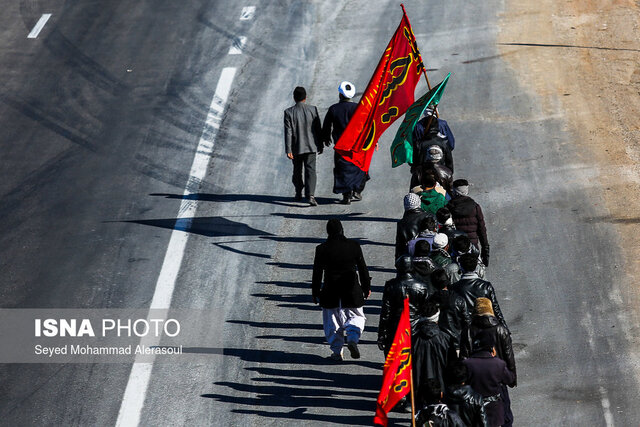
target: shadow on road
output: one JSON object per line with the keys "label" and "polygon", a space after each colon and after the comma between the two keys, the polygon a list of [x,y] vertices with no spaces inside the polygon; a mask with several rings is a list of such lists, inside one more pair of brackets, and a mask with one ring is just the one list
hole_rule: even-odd
{"label": "shadow on road", "polygon": [[173,230],[178,230],[209,237],[248,236],[270,236],[270,233],[257,229],[251,227],[244,223],[227,219],[223,217],[195,217],[189,218],[147,219],[119,221],[116,222],[132,223],[157,227]]}
{"label": "shadow on road", "polygon": [[[286,369],[258,367],[251,367],[246,369],[261,375],[251,380],[258,384],[244,384],[229,382],[216,382],[215,384],[245,395],[240,397],[229,394],[204,394],[200,396],[236,405],[244,405],[248,409],[233,409],[235,413],[260,416],[271,419],[286,419],[329,422],[335,425],[371,425],[375,406],[375,401],[381,378],[378,372],[370,374],[337,374],[313,369]],[[341,411],[345,410],[362,411],[362,415],[347,415],[331,414],[332,410]],[[379,370],[382,364],[376,364]]]}
{"label": "shadow on road", "polygon": [[[306,203],[304,201],[296,202],[294,197],[290,197],[273,195],[247,194],[222,194],[196,193],[187,195],[181,194],[151,193],[150,196],[155,196],[164,197],[169,199],[192,200],[211,202],[232,202],[245,201],[272,204],[289,207],[305,207]],[[332,204],[336,203],[335,199],[319,197],[315,197],[319,205]]]}

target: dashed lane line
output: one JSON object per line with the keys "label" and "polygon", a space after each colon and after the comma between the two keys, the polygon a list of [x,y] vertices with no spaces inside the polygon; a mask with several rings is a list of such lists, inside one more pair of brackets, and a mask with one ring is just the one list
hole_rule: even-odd
{"label": "dashed lane line", "polygon": [[[188,230],[196,213],[197,201],[191,200],[185,197],[181,203],[177,219],[173,229],[152,299],[150,310],[169,309],[189,235]],[[188,196],[198,192],[206,174],[213,149],[217,133],[221,123],[237,68],[228,67],[223,69],[214,94],[191,168],[189,178],[184,191],[184,196]],[[154,356],[150,362],[138,363],[133,364],[121,404],[117,420],[116,426],[136,427],[140,422],[141,415],[153,366]],[[159,345],[159,337],[154,339],[144,341],[145,346]],[[159,317],[154,310],[154,319]]]}
{"label": "dashed lane line", "polygon": [[245,45],[248,38],[244,36],[240,36],[235,39],[233,44],[230,48],[228,52],[229,55],[235,55],[242,54]]}
{"label": "dashed lane line", "polygon": [[248,6],[243,8],[241,12],[240,20],[250,20],[254,17],[256,9],[256,7],[254,6]]}
{"label": "dashed lane line", "polygon": [[27,38],[37,38],[42,29],[43,29],[45,25],[52,15],[53,14],[47,13],[46,14],[42,14],[40,18],[35,25],[29,34],[28,34]]}

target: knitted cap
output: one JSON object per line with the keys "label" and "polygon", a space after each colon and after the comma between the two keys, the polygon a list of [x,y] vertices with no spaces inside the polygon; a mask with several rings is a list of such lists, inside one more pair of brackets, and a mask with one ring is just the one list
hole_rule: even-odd
{"label": "knitted cap", "polygon": [[418,208],[421,206],[421,199],[418,195],[413,193],[410,193],[404,196],[404,209],[407,210]]}

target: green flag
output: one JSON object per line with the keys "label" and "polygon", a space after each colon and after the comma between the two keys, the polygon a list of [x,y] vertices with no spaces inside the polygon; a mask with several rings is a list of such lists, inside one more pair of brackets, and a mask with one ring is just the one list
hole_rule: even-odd
{"label": "green flag", "polygon": [[413,131],[416,124],[419,120],[428,106],[438,104],[443,94],[446,85],[451,73],[449,73],[442,82],[435,86],[408,108],[403,121],[397,132],[393,142],[390,148],[392,163],[392,167],[396,167],[406,162],[413,163]]}

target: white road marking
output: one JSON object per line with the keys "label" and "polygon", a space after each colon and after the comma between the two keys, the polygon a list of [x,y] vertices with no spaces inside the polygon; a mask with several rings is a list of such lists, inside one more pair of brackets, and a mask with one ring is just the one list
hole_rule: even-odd
{"label": "white road marking", "polygon": [[[606,427],[614,427],[614,421],[609,398],[608,397],[608,392],[604,386],[600,385],[599,387],[599,391],[601,399],[601,404]],[[585,315],[581,322],[587,333],[588,342],[591,349],[594,354],[597,350],[595,340],[596,336],[592,318],[589,312],[585,310]],[[602,381],[598,373],[598,382],[602,382]],[[583,308],[587,304],[583,303]]]}
{"label": "white road marking", "polygon": [[249,20],[253,18],[255,14],[256,7],[254,6],[246,6],[248,7],[243,7],[240,18],[240,20]]}
{"label": "white road marking", "polygon": [[606,427],[614,427],[613,416],[610,407],[610,402],[608,398],[608,393],[604,387],[600,386],[599,390],[601,397],[601,403],[603,408]]}
{"label": "white road marking", "polygon": [[234,40],[233,44],[230,48],[228,53],[229,55],[233,55],[242,54],[245,45],[247,40],[247,37],[243,36],[239,36],[238,38]]}
{"label": "white road marking", "polygon": [[[151,303],[150,309],[169,309],[176,283],[189,235],[188,230],[196,213],[197,201],[185,199],[181,203],[177,219],[172,232]],[[183,194],[187,196],[198,192],[207,171],[216,136],[221,122],[236,71],[236,68],[224,68],[222,72],[215,91],[191,168],[190,175]],[[154,356],[151,362],[139,363],[134,363],[132,367],[115,426],[137,427],[139,423],[153,366]],[[145,346],[158,345],[160,338],[143,341]],[[160,318],[154,311],[154,318]]]}
{"label": "white road marking", "polygon": [[37,38],[37,37],[49,19],[52,15],[53,14],[48,13],[46,14],[42,14],[42,15],[31,31],[28,35],[27,38]]}

